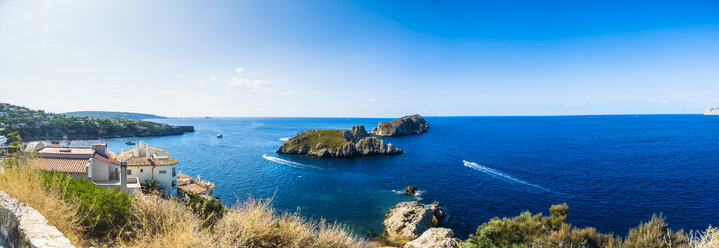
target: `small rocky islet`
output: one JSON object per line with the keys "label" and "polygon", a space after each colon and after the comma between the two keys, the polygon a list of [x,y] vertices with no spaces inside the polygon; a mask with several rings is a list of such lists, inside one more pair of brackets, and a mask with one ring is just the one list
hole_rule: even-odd
{"label": "small rocky islet", "polygon": [[429,126],[420,115],[412,115],[399,118],[392,121],[385,121],[381,122],[374,128],[372,133],[368,133],[363,125],[358,125],[353,127],[349,130],[332,130],[328,129],[310,130],[298,134],[286,141],[278,148],[277,153],[306,155],[324,158],[337,157],[346,157],[374,155],[398,154],[404,152],[391,143],[387,143],[375,136],[396,136],[421,133],[427,132]]}
{"label": "small rocky islet", "polygon": [[430,128],[428,124],[421,115],[415,114],[398,118],[392,121],[383,121],[378,124],[378,126],[373,128],[372,133],[373,135],[386,137],[389,136],[399,136],[424,133]]}

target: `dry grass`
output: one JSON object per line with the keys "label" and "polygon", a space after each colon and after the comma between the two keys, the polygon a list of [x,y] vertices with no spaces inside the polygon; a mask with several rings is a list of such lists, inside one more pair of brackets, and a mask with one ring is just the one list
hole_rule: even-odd
{"label": "dry grass", "polygon": [[689,237],[689,244],[691,248],[715,248],[719,247],[719,228],[709,226],[705,232],[699,231],[692,231]]}
{"label": "dry grass", "polygon": [[246,201],[238,204],[214,225],[214,237],[219,247],[316,247],[321,248],[328,247],[373,247],[370,243],[350,235],[344,226],[319,221],[307,220],[295,213],[278,213],[271,205],[271,200],[259,200],[250,198]]}
{"label": "dry grass", "polygon": [[0,189],[8,194],[40,212],[48,221],[52,225],[58,228],[74,245],[79,246],[83,244],[81,240],[83,228],[81,224],[82,217],[78,215],[78,204],[63,199],[64,193],[61,188],[51,188],[47,190],[41,190],[45,188],[42,174],[38,169],[30,168],[26,166],[19,166],[8,164],[3,167],[4,173],[0,174]]}
{"label": "dry grass", "polygon": [[118,241],[117,247],[215,247],[208,232],[201,230],[202,221],[189,209],[181,204],[154,196],[148,196],[138,195],[131,208],[132,215],[127,226],[127,232]]}

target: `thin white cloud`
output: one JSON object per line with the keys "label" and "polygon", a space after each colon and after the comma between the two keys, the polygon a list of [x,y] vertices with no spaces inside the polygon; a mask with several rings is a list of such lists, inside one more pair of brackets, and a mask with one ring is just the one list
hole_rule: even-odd
{"label": "thin white cloud", "polygon": [[270,84],[270,82],[266,80],[256,80],[241,78],[231,77],[227,82],[227,84],[231,87],[241,87],[258,88],[262,88],[262,86]]}
{"label": "thin white cloud", "polygon": [[216,77],[215,76],[211,76],[210,79],[212,81],[216,81]]}
{"label": "thin white cloud", "polygon": [[[228,87],[233,88],[248,88],[258,92],[275,95],[280,95],[284,96],[289,95],[297,95],[301,93],[290,89],[283,89],[276,87],[277,82],[272,81],[268,80],[256,79],[252,79],[236,76],[237,77],[232,77],[226,82]],[[242,67],[238,67],[235,71],[236,73],[241,74],[246,70]]]}
{"label": "thin white cloud", "polygon": [[711,88],[715,89],[719,89],[719,86],[714,86]]}
{"label": "thin white cloud", "polygon": [[665,104],[669,103],[669,101],[667,100],[662,100],[658,103]]}
{"label": "thin white cloud", "polygon": [[373,97],[368,97],[370,98],[365,98],[365,101],[373,102],[377,100],[377,99]]}

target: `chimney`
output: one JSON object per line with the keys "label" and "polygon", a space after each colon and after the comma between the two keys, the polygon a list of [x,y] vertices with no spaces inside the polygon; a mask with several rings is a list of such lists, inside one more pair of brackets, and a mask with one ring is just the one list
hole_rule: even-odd
{"label": "chimney", "polygon": [[123,192],[127,192],[127,164],[124,160],[120,162],[121,173],[120,178],[120,182],[121,186],[120,190]]}
{"label": "chimney", "polygon": [[103,156],[108,156],[106,155],[107,151],[107,144],[94,144],[93,146],[92,144],[92,149],[97,153]]}
{"label": "chimney", "polygon": [[146,147],[144,148],[146,159],[149,160],[151,159],[151,153],[149,152],[149,148]]}

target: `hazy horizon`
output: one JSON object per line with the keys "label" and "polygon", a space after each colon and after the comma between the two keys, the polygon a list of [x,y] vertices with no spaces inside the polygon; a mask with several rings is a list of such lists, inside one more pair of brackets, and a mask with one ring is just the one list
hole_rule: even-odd
{"label": "hazy horizon", "polygon": [[719,106],[719,3],[713,1],[606,1],[600,2],[466,1],[446,2],[424,1],[403,2],[361,1],[226,1],[204,2],[180,1],[76,1],[61,2],[47,1],[0,1],[0,101],[56,113],[76,111],[123,111],[178,117],[323,117],[394,117],[417,113],[427,116],[524,116],[654,114],[700,114],[707,108]]}

